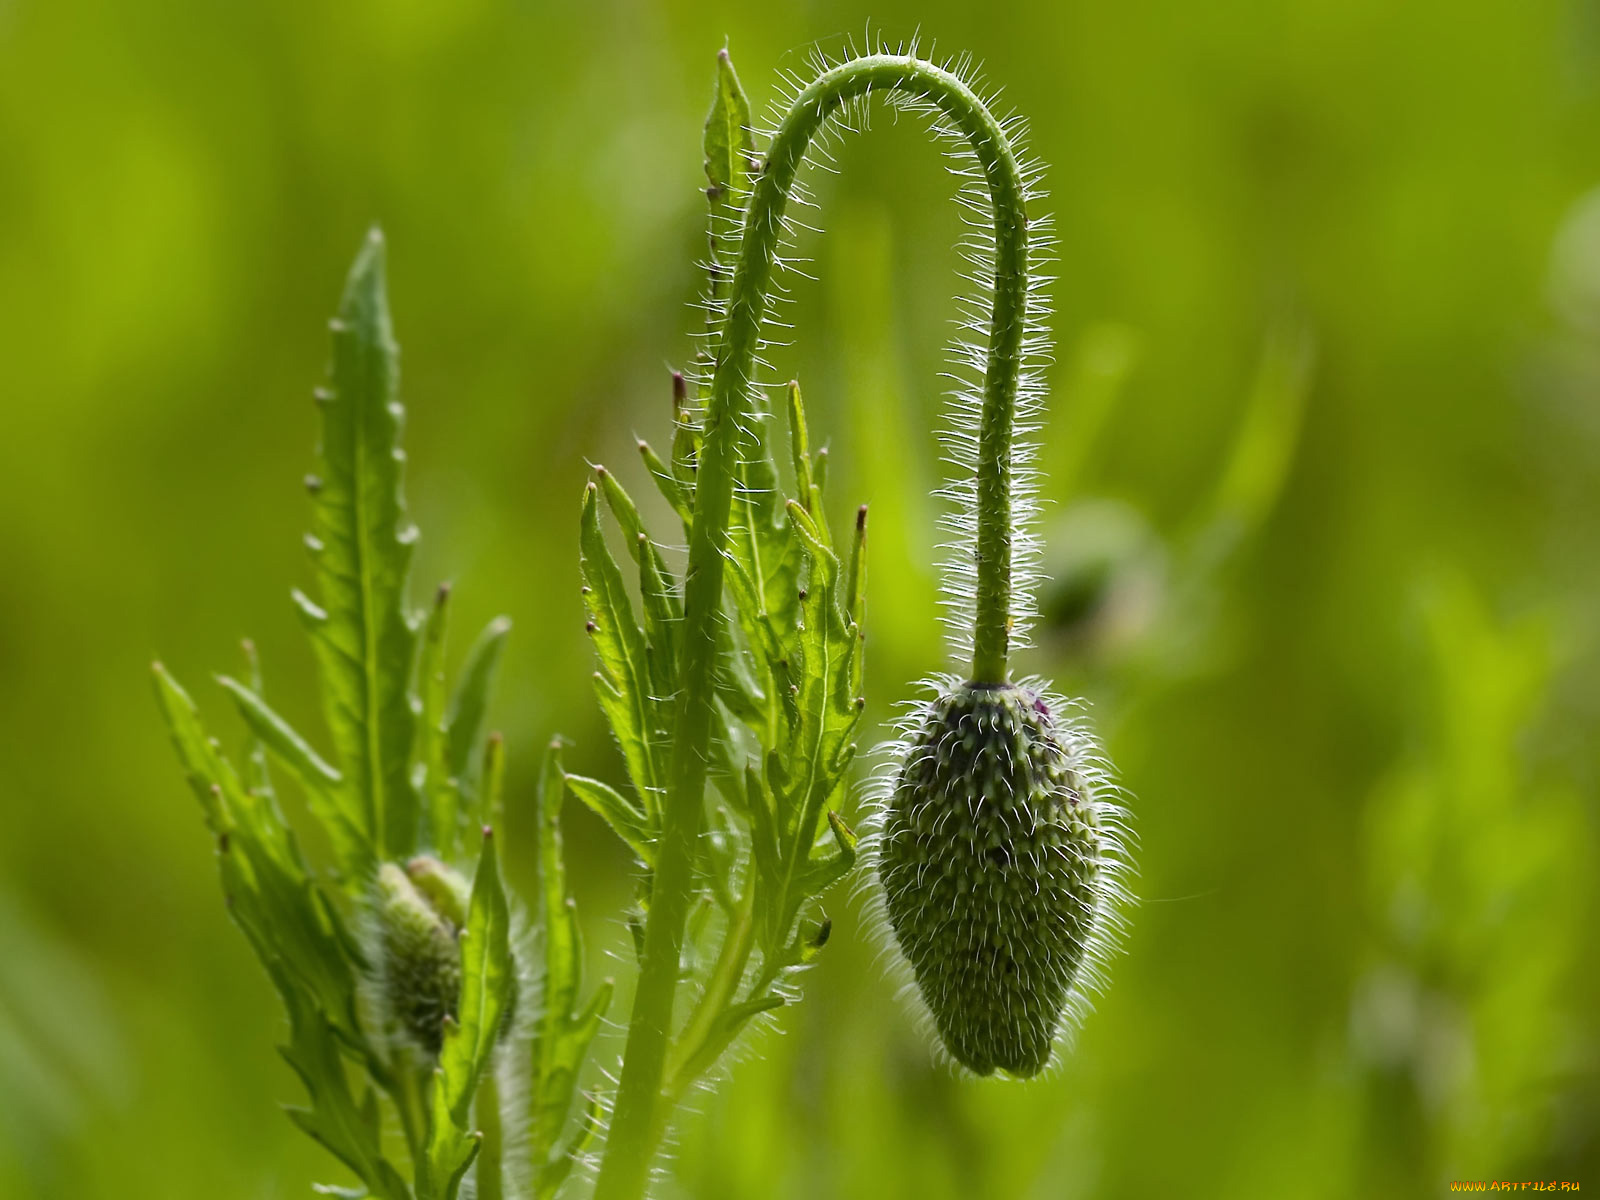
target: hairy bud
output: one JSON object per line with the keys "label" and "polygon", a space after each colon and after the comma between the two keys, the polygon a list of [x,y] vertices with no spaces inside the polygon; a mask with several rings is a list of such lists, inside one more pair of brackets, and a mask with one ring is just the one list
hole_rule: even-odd
{"label": "hairy bud", "polygon": [[962,684],[946,689],[925,709],[907,741],[884,820],[878,865],[889,921],[943,1042],[955,1060],[982,1076],[1000,1070],[1019,1077],[1033,1076],[1046,1066],[1070,996],[1100,936],[1108,850],[1077,732],[1058,722],[1038,694],[1022,686]]}
{"label": "hairy bud", "polygon": [[461,964],[458,938],[465,911],[466,884],[457,873],[432,858],[418,858],[405,867],[386,863],[378,871],[375,909],[380,955],[380,991],[386,1010],[403,1034],[427,1055],[437,1055],[442,1043],[445,1019],[456,1015],[461,981]]}

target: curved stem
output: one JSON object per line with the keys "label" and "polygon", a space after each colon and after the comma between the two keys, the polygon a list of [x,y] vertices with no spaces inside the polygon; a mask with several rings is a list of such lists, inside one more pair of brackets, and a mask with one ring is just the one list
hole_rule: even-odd
{"label": "curved stem", "polygon": [[914,57],[875,55],[847,61],[823,73],[798,96],[775,135],[747,206],[743,234],[715,362],[696,483],[695,512],[685,581],[678,724],[639,977],[615,1107],[596,1193],[597,1200],[633,1200],[643,1194],[663,1120],[658,1118],[687,911],[691,898],[695,849],[704,821],[704,794],[713,699],[712,683],[739,430],[749,409],[753,367],[769,300],[783,219],[799,167],[815,134],[844,103],[874,92],[903,93],[935,107],[965,138],[984,174],[994,210],[995,276],[978,453],[975,632],[972,671],[975,682],[1004,682],[1010,634],[1011,552],[1011,440],[1022,360],[1028,278],[1028,233],[1024,183],[1008,137],[984,104],[958,76]]}

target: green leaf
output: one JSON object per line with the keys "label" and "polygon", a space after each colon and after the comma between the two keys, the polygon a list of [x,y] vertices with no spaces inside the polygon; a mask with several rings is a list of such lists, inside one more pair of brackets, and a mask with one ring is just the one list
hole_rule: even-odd
{"label": "green leaf", "polygon": [[535,797],[541,879],[540,912],[544,936],[544,966],[541,1001],[531,1048],[530,1137],[537,1196],[551,1196],[572,1167],[572,1156],[583,1151],[581,1139],[560,1152],[556,1144],[568,1117],[581,1067],[612,999],[612,982],[604,982],[581,1013],[574,1012],[582,971],[581,945],[573,902],[567,891],[560,832],[561,801],[566,783],[557,742],[553,742],[546,753]]}
{"label": "green leaf", "polygon": [[580,528],[580,548],[585,604],[589,614],[588,628],[600,661],[595,688],[645,813],[653,813],[661,790],[663,766],[658,760],[655,747],[665,743],[670,715],[668,699],[653,692],[644,631],[638,623],[620,571],[605,542],[598,515],[597,487],[592,482],[586,489]]}
{"label": "green leaf", "polygon": [[748,102],[727,51],[718,53],[717,80],[711,108],[705,123],[703,143],[709,198],[714,208],[728,202],[730,192],[736,196],[747,189],[750,171],[755,155]]}
{"label": "green leaf", "polygon": [[599,780],[569,774],[565,778],[566,785],[581,801],[605,821],[647,867],[654,864],[654,827],[648,815],[636,807],[619,792]]}
{"label": "green leaf", "polygon": [[441,858],[449,859],[455,854],[459,831],[459,798],[450,781],[445,749],[446,682],[444,664],[451,587],[446,583],[439,586],[422,631],[417,670],[417,690],[420,701],[419,730],[414,779],[426,809],[428,834],[434,850]]}
{"label": "green leaf", "polygon": [[[375,1095],[369,1091],[365,1103],[358,1105],[351,1093],[333,1028],[318,1009],[291,986],[283,991],[290,1016],[291,1037],[289,1045],[280,1049],[283,1056],[305,1085],[312,1107],[286,1109],[293,1122],[347,1165],[365,1185],[367,1194],[387,1200],[410,1200],[411,1192],[392,1164],[381,1154],[381,1126]],[[319,1188],[325,1194],[342,1194],[336,1189]]]}
{"label": "green leaf", "polygon": [[240,714],[260,742],[292,774],[304,792],[308,805],[328,834],[345,880],[363,884],[372,863],[371,847],[362,833],[360,811],[351,811],[349,792],[342,787],[342,775],[328,763],[254,691],[225,675],[217,680],[233,699]]}
{"label": "green leaf", "polygon": [[663,731],[669,727],[670,718],[665,700],[677,692],[677,629],[681,621],[681,604],[675,592],[671,574],[659,550],[649,536],[632,498],[610,472],[599,466],[596,471],[607,506],[616,521],[638,570],[640,596],[643,608],[646,665],[651,701],[648,711],[655,726]]}
{"label": "green leaf", "polygon": [[536,1200],[548,1200],[556,1196],[577,1162],[597,1137],[603,1125],[603,1106],[598,1097],[590,1097],[586,1104],[577,1130],[563,1151],[550,1157],[536,1176],[534,1182]]}
{"label": "green leaf", "polygon": [[363,814],[363,828],[380,857],[402,859],[414,850],[417,838],[417,805],[409,773],[414,719],[408,692],[416,635],[406,609],[405,594],[416,531],[406,516],[402,494],[403,454],[399,445],[403,414],[398,398],[398,351],[393,338],[384,287],[384,244],[374,229],[353,266],[333,330],[333,358],[328,387],[317,392],[323,418],[318,475],[312,480],[313,520],[308,542],[317,568],[320,604],[296,594],[297,606],[313,640],[322,671],[325,708],[351,804]]}
{"label": "green leaf", "polygon": [[444,1089],[451,1113],[464,1124],[475,1085],[500,1035],[511,998],[514,972],[509,943],[509,908],[500,878],[492,834],[485,828],[479,863],[473,882],[466,928],[461,932],[462,982],[456,1027],[446,1038],[439,1056]]}
{"label": "green leaf", "polygon": [[187,776],[217,840],[219,868],[230,912],[281,991],[287,982],[312,997],[352,1044],[358,1044],[362,1037],[356,1013],[356,984],[348,936],[339,924],[335,909],[311,878],[292,835],[271,798],[248,792],[237,774],[205,732],[193,701],[158,663],[154,669],[158,696]]}
{"label": "green leaf", "polygon": [[535,814],[540,876],[540,923],[544,936],[543,1024],[569,1011],[581,981],[580,931],[567,890],[560,820],[566,784],[559,741],[552,741],[546,750],[535,794]]}
{"label": "green leaf", "polygon": [[693,526],[693,511],[688,495],[674,474],[645,441],[639,440],[638,447],[643,461],[660,493],[678,517],[683,527],[686,541]]}
{"label": "green leaf", "polygon": [[511,623],[507,617],[499,617],[489,623],[469,650],[446,717],[446,766],[449,778],[458,782],[462,794],[469,806],[475,796],[477,783],[472,777],[472,754],[481,736],[488,705],[488,699]]}
{"label": "green leaf", "polygon": [[430,1094],[430,1125],[427,1143],[418,1173],[418,1194],[428,1200],[452,1200],[482,1140],[468,1128],[473,1093],[501,1035],[512,998],[515,974],[509,943],[509,909],[500,879],[492,834],[486,828],[469,904],[466,928],[460,934],[462,981],[456,1021],[448,1021]]}
{"label": "green leaf", "polygon": [[[251,733],[246,743],[245,754],[248,764],[247,784],[250,789],[265,796],[275,796],[269,768],[266,748],[255,734]],[[241,644],[246,663],[246,672],[250,687],[258,696],[264,693],[262,674],[256,647],[252,641],[245,639]]]}
{"label": "green leaf", "polygon": [[480,811],[484,825],[492,827],[500,822],[503,816],[503,800],[505,765],[504,744],[502,735],[495,731],[486,740],[482,757],[481,780],[481,800]]}

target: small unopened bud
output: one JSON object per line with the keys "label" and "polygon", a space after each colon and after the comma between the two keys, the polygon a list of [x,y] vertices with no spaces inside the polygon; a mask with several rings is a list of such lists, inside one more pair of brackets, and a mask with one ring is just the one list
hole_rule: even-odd
{"label": "small unopened bud", "polygon": [[1048,1062],[1065,1007],[1099,931],[1103,837],[1077,749],[1036,693],[1020,686],[963,684],[946,690],[925,709],[904,750],[884,824],[878,865],[889,921],[947,1050],[963,1065],[982,1076],[1000,1070],[1019,1077],[1036,1075]]}
{"label": "small unopened bud", "polygon": [[[461,968],[458,941],[460,926],[432,902],[430,892],[443,895],[449,892],[440,875],[423,870],[420,884],[409,871],[394,864],[385,864],[379,869],[376,891],[376,912],[380,951],[380,989],[385,1009],[403,1034],[430,1057],[439,1054],[447,1018],[455,1018],[461,982]],[[450,870],[439,863],[440,873]]]}

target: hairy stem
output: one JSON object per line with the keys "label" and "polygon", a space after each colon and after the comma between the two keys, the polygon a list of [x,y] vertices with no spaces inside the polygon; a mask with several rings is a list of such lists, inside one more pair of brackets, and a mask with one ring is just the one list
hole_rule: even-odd
{"label": "hairy stem", "polygon": [[985,175],[994,210],[995,274],[978,457],[975,633],[972,672],[978,682],[1004,682],[1010,634],[1011,551],[1011,439],[1022,359],[1028,280],[1028,232],[1023,181],[1009,138],[981,100],[953,73],[912,57],[877,55],[850,60],[823,73],[799,95],[773,138],[748,204],[713,375],[695,491],[695,512],[685,584],[678,728],[650,901],[640,973],[614,1113],[596,1193],[597,1200],[630,1200],[643,1195],[665,1115],[662,1090],[697,843],[701,834],[713,700],[712,680],[739,432],[750,409],[753,366],[768,305],[785,210],[809,144],[828,118],[849,101],[876,92],[898,92],[933,105],[967,141]]}

